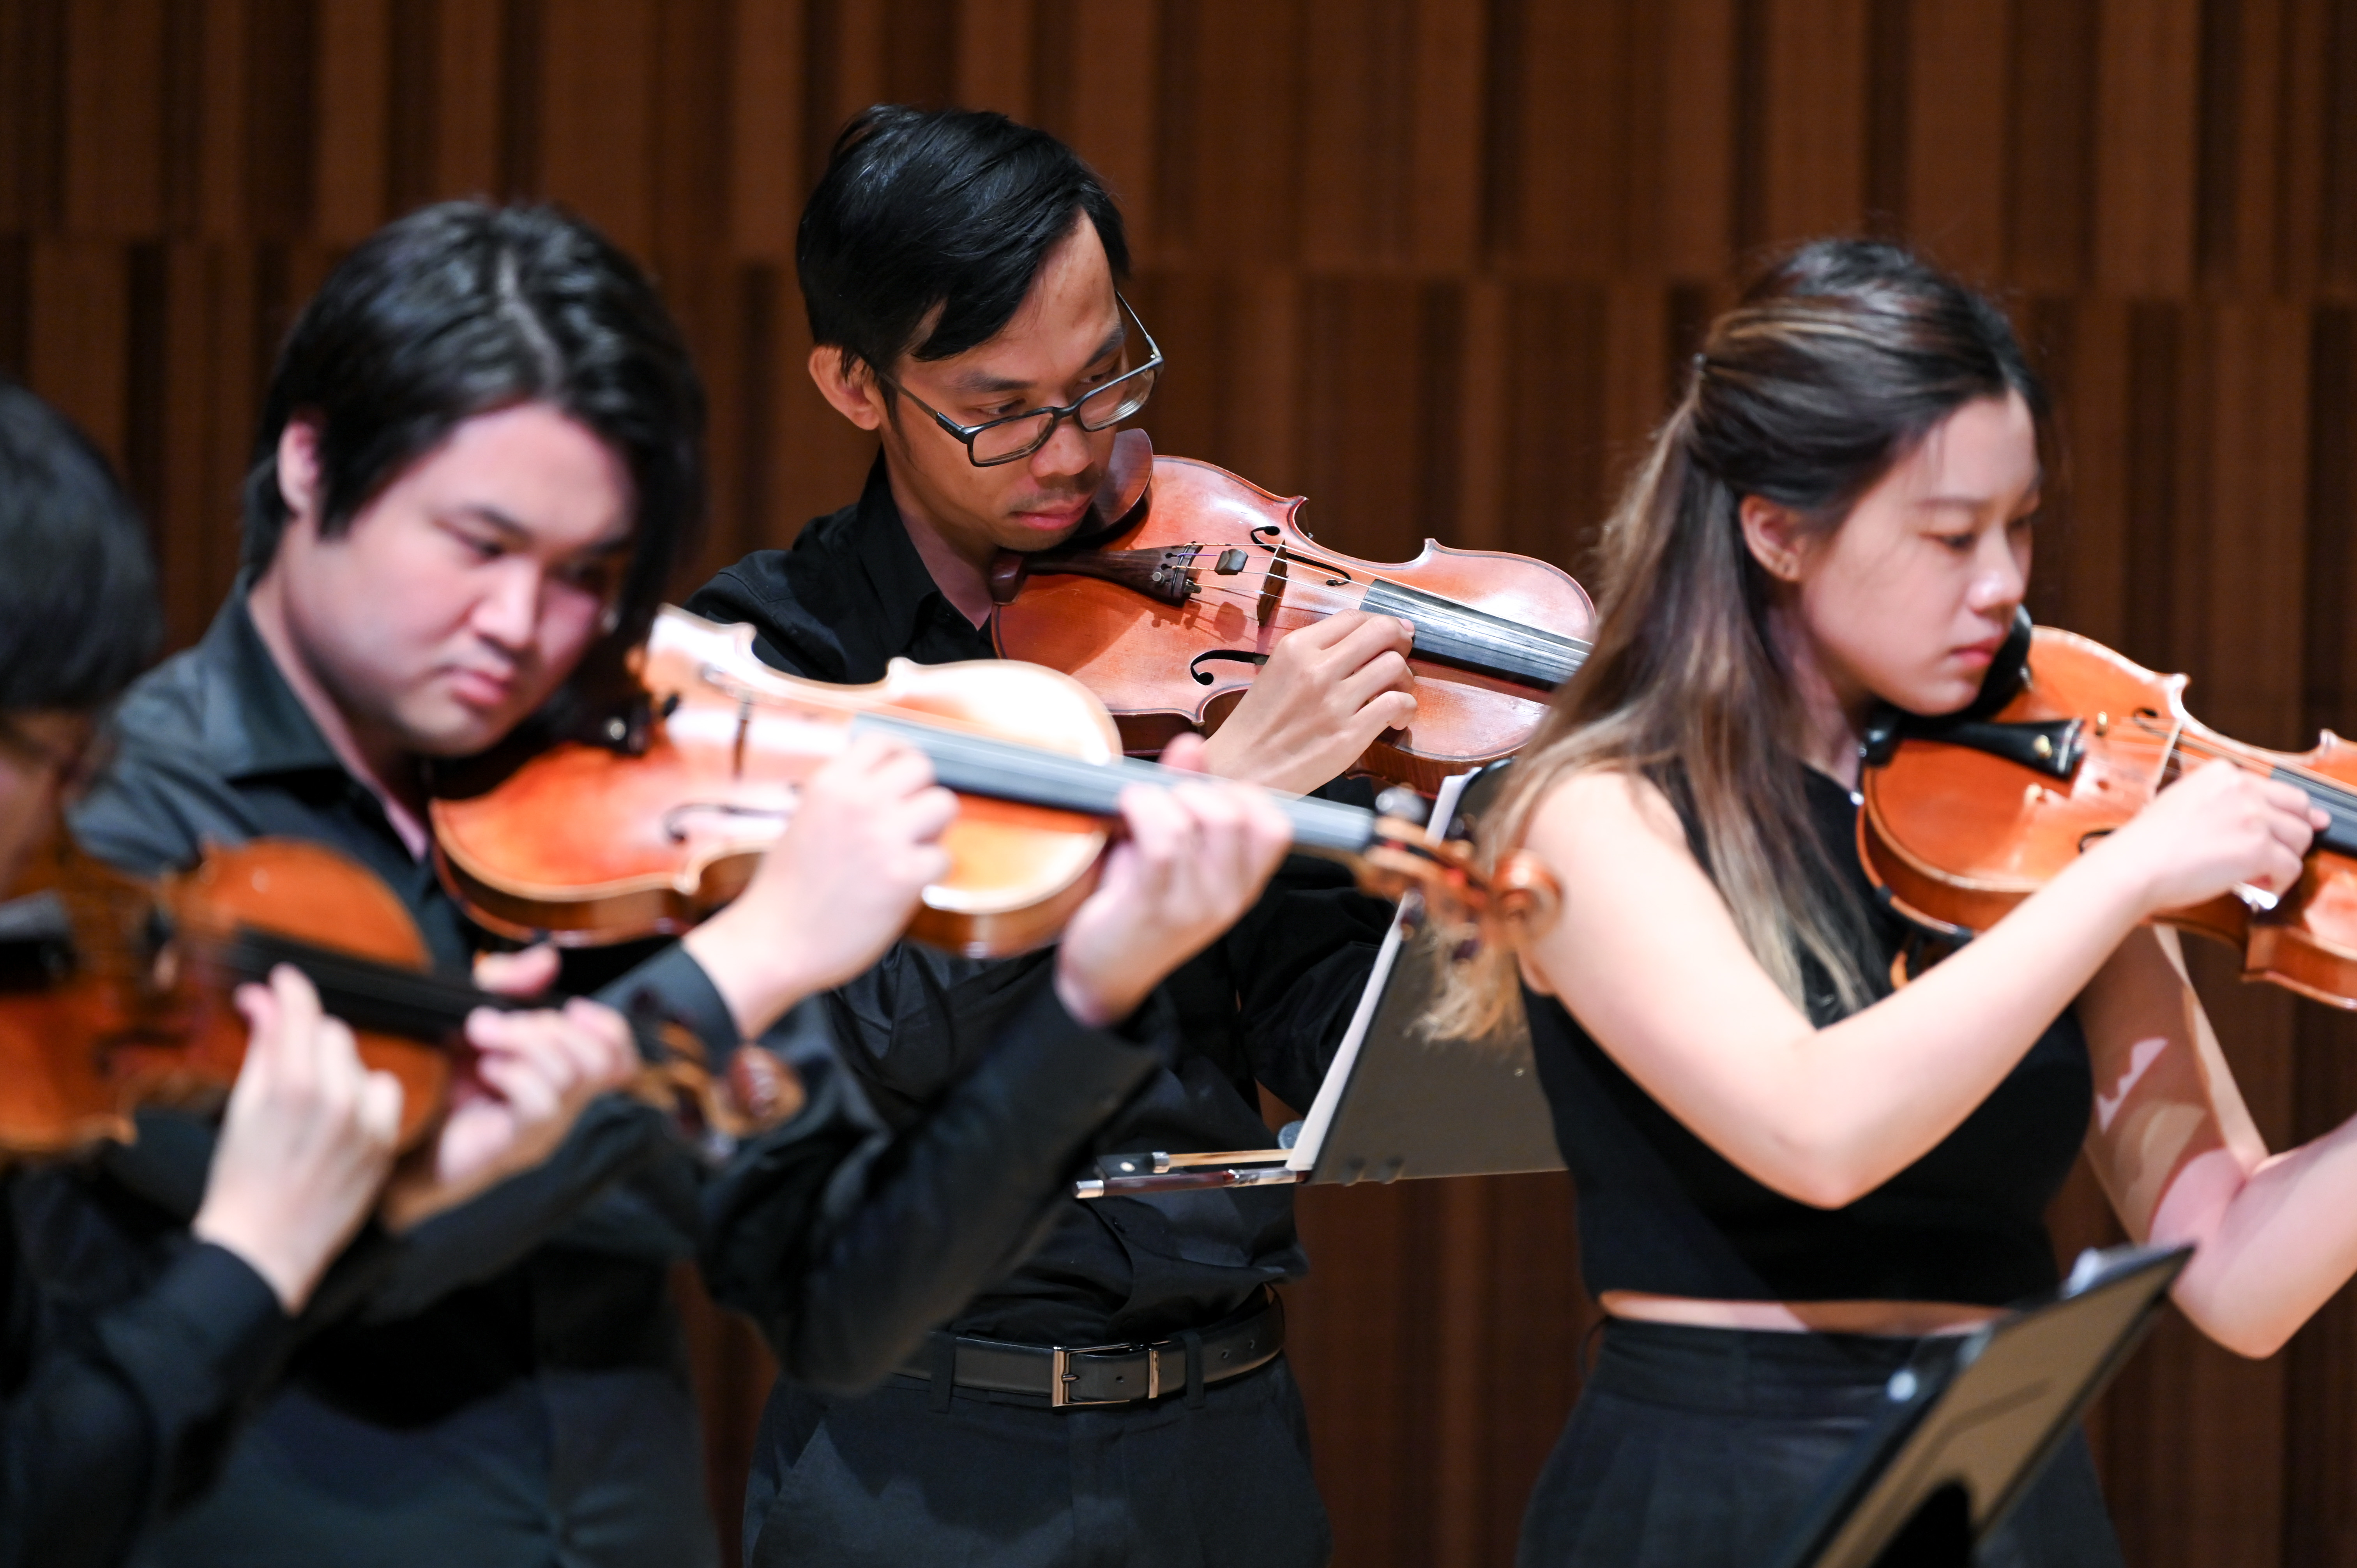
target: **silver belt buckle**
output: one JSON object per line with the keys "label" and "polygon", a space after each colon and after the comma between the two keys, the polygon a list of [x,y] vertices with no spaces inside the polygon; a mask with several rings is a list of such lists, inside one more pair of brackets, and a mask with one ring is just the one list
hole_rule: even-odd
{"label": "silver belt buckle", "polygon": [[[1137,1397],[1152,1400],[1159,1395],[1159,1359],[1149,1344],[1124,1343],[1084,1347],[1051,1346],[1050,1408],[1131,1403]],[[1129,1353],[1143,1350],[1146,1354],[1148,1376],[1147,1391],[1144,1395],[1110,1399],[1077,1399],[1071,1396],[1070,1388],[1080,1374],[1071,1369],[1071,1358],[1077,1355]]]}

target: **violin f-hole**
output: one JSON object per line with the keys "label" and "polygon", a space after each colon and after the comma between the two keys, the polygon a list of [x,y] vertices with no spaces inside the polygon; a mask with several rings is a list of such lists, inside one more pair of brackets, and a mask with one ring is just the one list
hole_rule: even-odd
{"label": "violin f-hole", "polygon": [[1266,664],[1269,656],[1263,653],[1235,650],[1214,650],[1197,654],[1189,663],[1189,673],[1197,683],[1207,686],[1213,684],[1217,678],[1216,673],[1202,668],[1208,661],[1227,660],[1244,662],[1257,667]]}

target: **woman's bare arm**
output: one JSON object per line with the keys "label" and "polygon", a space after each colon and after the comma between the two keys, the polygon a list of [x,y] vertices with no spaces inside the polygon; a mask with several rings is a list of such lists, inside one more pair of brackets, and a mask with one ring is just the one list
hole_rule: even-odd
{"label": "woman's bare arm", "polygon": [[2082,995],[2077,1011],[2087,1036],[2097,1092],[2087,1152],[2124,1224],[2138,1240],[2198,1246],[2172,1294],[2202,1332],[2239,1354],[2268,1356],[2357,1271],[2357,1122],[2280,1155],[2270,1155],[2243,1101],[2215,1036],[2185,972],[2175,932],[2145,930],[2130,935]]}
{"label": "woman's bare arm", "polygon": [[1628,1073],[1706,1142],[1764,1185],[1801,1201],[1830,1208],[1856,1200],[1928,1152],[1981,1102],[2147,913],[2192,903],[2261,875],[2295,875],[2306,829],[2258,780],[2207,768],[2170,790],[1982,936],[1895,995],[1824,1030],[1814,1029],[1751,955],[1717,889],[1691,854],[1674,811],[1653,785],[1622,771],[1587,771],[1558,783],[1535,811],[1526,842],[1556,871],[1566,892],[1562,918],[1525,953],[1534,982],[1556,993]]}

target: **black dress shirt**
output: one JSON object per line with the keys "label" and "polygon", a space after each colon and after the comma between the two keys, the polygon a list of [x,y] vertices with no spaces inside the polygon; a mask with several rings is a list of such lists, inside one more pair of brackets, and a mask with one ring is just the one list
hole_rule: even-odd
{"label": "black dress shirt", "polygon": [[20,1255],[7,1194],[14,1178],[0,1174],[0,1568],[104,1568],[125,1559],[142,1524],[195,1482],[210,1431],[225,1424],[257,1391],[290,1339],[291,1326],[270,1286],[235,1254],[192,1240],[178,1247],[150,1290],[88,1319],[58,1313],[43,1299]]}
{"label": "black dress shirt", "polygon": [[[939,1113],[896,1139],[838,1063],[821,1008],[798,1008],[766,1040],[802,1073],[809,1105],[715,1173],[703,1172],[647,1109],[619,1095],[596,1101],[550,1161],[395,1240],[377,1238],[370,1267],[340,1269],[301,1324],[286,1381],[228,1452],[218,1490],[162,1530],[147,1551],[153,1562],[672,1564],[711,1560],[694,1406],[666,1281],[670,1264],[702,1250],[731,1299],[757,1313],[800,1375],[831,1387],[873,1382],[978,1283],[1003,1270],[1071,1171],[1082,1140],[1161,1058],[1149,1043],[1078,1026],[1042,985],[1017,998],[1004,1049]],[[119,710],[120,757],[72,820],[85,848],[136,873],[189,862],[204,843],[285,834],[343,849],[386,880],[411,908],[441,965],[460,972],[483,940],[395,832],[375,795],[341,768],[253,628],[241,590],[199,644],[138,682]],[[93,1178],[40,1175],[18,1197],[30,1251],[65,1298],[88,1311],[126,1300],[165,1269],[201,1193],[212,1132],[188,1117],[142,1114],[138,1144],[109,1155]],[[737,1043],[725,1004],[694,960],[673,944],[597,992],[623,1010],[686,1023],[719,1060]],[[744,1239],[733,1254],[710,1244],[717,1235]]]}
{"label": "black dress shirt", "polygon": [[[1255,1078],[1297,1109],[1308,1106],[1361,991],[1391,912],[1329,864],[1293,856],[1268,894],[1226,938],[1174,973],[1152,1002],[1175,1018],[1181,1045],[1171,1060],[1096,1138],[1094,1151],[1262,1149],[1274,1141],[1258,1108]],[[1286,1188],[1242,1188],[1062,1203],[1044,1242],[1021,1266],[978,1296],[954,1321],[959,1331],[1034,1343],[1093,1344],[1152,1339],[1214,1321],[1242,1305],[1260,1288],[1305,1272]],[[895,656],[927,663],[994,657],[991,642],[941,594],[899,520],[880,457],[857,503],[809,523],[790,550],[759,552],[726,569],[688,600],[686,608],[716,621],[752,623],[760,656],[789,672],[834,682],[873,682]],[[1051,961],[1047,953],[998,961],[963,960],[903,942],[875,969],[827,999],[835,1036],[883,1115],[899,1125],[922,1115],[971,1069],[981,1048]]]}

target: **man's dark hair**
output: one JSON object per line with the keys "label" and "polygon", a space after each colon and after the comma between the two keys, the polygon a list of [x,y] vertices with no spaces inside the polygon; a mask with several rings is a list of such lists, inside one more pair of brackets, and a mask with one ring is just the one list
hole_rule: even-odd
{"label": "man's dark hair", "polygon": [[904,352],[920,360],[949,359],[991,338],[1014,317],[1052,249],[1083,215],[1093,224],[1116,279],[1127,276],[1130,260],[1119,209],[1093,170],[1057,137],[991,112],[925,110],[878,104],[857,115],[838,136],[827,167],[799,220],[796,260],[813,342],[834,346],[886,374]]}
{"label": "man's dark hair", "polygon": [[145,529],[104,456],[62,415],[23,387],[0,378],[0,711],[60,710],[85,713],[108,703],[154,658],[162,637],[154,564]]}
{"label": "man's dark hair", "polygon": [[523,403],[544,403],[582,424],[609,446],[631,475],[637,532],[608,648],[638,642],[702,519],[705,396],[678,329],[651,282],[628,256],[584,220],[554,208],[454,201],[424,208],[381,228],[338,266],[301,313],[281,350],[269,385],[245,487],[245,564],[259,570],[273,559],[289,516],[277,477],[277,446],[285,425],[297,418],[317,425],[324,534],[339,533],[371,499],[468,418]]}

